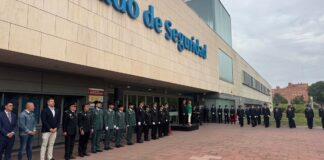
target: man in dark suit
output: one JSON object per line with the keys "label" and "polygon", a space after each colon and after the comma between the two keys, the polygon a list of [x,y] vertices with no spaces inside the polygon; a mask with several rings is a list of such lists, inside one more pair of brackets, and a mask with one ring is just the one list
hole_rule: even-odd
{"label": "man in dark suit", "polygon": [[18,129],[17,122],[17,118],[15,114],[13,112],[12,114],[13,108],[13,103],[9,102],[7,102],[4,107],[5,107],[3,112],[0,113],[0,160],[2,160],[4,153],[4,159],[7,160],[11,160],[11,156],[12,150],[14,143],[15,139],[15,135]]}
{"label": "man in dark suit", "polygon": [[145,112],[143,108],[144,106],[144,102],[140,102],[138,108],[136,110],[136,120],[137,124],[136,128],[137,136],[137,143],[143,143],[142,138],[143,127],[145,119]]}
{"label": "man in dark suit", "polygon": [[282,111],[280,107],[278,105],[280,104],[276,104],[276,105],[273,112],[274,112],[274,118],[276,122],[276,128],[280,128],[282,116]]}
{"label": "man in dark suit", "polygon": [[313,128],[313,124],[314,112],[310,105],[311,104],[307,104],[305,111],[305,116],[307,120],[307,124],[309,129],[312,129]]}
{"label": "man in dark suit", "polygon": [[47,150],[47,159],[50,160],[54,160],[53,155],[53,149],[55,142],[60,123],[61,116],[60,114],[60,110],[57,108],[55,108],[55,100],[52,98],[51,98],[47,100],[47,107],[45,107],[41,113],[42,127],[42,140],[41,153],[40,160],[45,160],[45,154]]}

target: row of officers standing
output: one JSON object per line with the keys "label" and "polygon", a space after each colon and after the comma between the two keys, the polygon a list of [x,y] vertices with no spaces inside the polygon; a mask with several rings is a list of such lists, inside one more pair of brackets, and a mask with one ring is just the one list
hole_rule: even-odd
{"label": "row of officers standing", "polygon": [[[267,129],[270,125],[270,121],[271,113],[270,109],[266,103],[262,106],[246,105],[244,109],[241,105],[236,109],[232,105],[230,109],[226,104],[223,109],[220,105],[217,109],[214,104],[210,109],[205,106],[194,106],[193,121],[199,123],[206,122],[232,124],[236,124],[237,119],[241,127],[245,126],[244,125],[244,119],[246,119],[248,125],[250,125],[255,128],[257,125],[261,125],[262,119],[263,118],[264,125]],[[295,119],[295,109],[292,105],[288,105],[286,112],[286,117],[288,120],[289,128],[296,128]],[[281,128],[281,122],[283,115],[283,110],[277,103],[272,112],[275,120],[276,128]],[[312,129],[313,127],[314,112],[310,104],[307,104],[304,113],[305,117],[307,121],[307,125],[309,129]],[[322,121],[322,126],[324,130],[324,105],[322,105],[319,110],[319,116]]]}
{"label": "row of officers standing", "polygon": [[[156,102],[151,106],[144,106],[144,102],[140,102],[138,106],[130,104],[127,110],[123,105],[114,106],[114,104],[110,104],[104,109],[101,102],[95,102],[95,106],[92,110],[89,103],[82,106],[82,110],[78,113],[76,103],[70,104],[63,113],[62,124],[61,121],[60,109],[55,107],[55,100],[51,98],[47,100],[47,106],[42,110],[41,115],[42,127],[41,132],[42,142],[40,154],[40,160],[55,160],[53,154],[53,149],[58,131],[61,124],[64,137],[65,137],[65,152],[64,156],[65,160],[75,159],[73,153],[76,136],[79,133],[78,153],[80,157],[91,156],[87,150],[88,143],[91,137],[91,153],[103,152],[100,146],[102,142],[105,150],[109,150],[113,149],[110,143],[114,140],[116,148],[123,147],[123,140],[125,139],[127,145],[133,145],[133,133],[136,132],[136,143],[143,143],[143,134],[144,136],[144,141],[155,140],[169,135],[169,121],[170,117],[168,104],[158,106]],[[4,106],[4,111],[0,113],[0,160],[11,160],[12,149],[14,145],[16,135],[19,135],[20,141],[20,148],[18,154],[18,160],[21,160],[25,154],[28,160],[32,160],[32,149],[33,139],[35,135],[39,134],[36,129],[36,122],[34,112],[35,106],[33,102],[27,102],[25,110],[20,113],[18,117],[12,112],[14,107],[13,102],[7,102]]]}

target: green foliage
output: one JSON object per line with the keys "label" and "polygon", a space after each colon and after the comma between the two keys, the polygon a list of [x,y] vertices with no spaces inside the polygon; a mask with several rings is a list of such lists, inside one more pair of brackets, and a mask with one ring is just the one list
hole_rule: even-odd
{"label": "green foliage", "polygon": [[309,86],[309,95],[312,96],[314,101],[318,103],[322,103],[323,105],[324,101],[324,81],[320,81],[318,82],[317,82]]}
{"label": "green foliage", "polygon": [[297,96],[292,100],[292,104],[304,104],[305,103],[304,98],[303,96]]}
{"label": "green foliage", "polygon": [[283,104],[287,104],[288,103],[287,99],[286,99],[281,95],[279,93],[275,93],[273,97],[273,103],[276,104],[281,104],[279,103]]}

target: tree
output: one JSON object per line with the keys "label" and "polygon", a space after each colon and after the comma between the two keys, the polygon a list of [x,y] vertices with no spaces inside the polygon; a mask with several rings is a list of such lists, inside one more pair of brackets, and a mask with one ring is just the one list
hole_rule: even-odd
{"label": "tree", "polygon": [[274,104],[278,104],[282,103],[283,104],[287,104],[288,103],[287,99],[286,99],[281,95],[279,93],[275,93],[273,97],[273,102]]}
{"label": "tree", "polygon": [[297,96],[293,98],[291,103],[294,104],[304,104],[305,103],[304,98],[303,96]]}
{"label": "tree", "polygon": [[311,85],[310,84],[308,91],[309,89],[309,95],[312,96],[314,101],[318,103],[324,103],[324,81],[320,81],[315,83]]}

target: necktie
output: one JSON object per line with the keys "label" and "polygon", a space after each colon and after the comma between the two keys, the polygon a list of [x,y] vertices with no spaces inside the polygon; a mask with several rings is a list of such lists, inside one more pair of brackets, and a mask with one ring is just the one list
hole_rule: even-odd
{"label": "necktie", "polygon": [[8,117],[10,124],[12,120],[11,118],[11,114],[12,113],[8,112]]}

